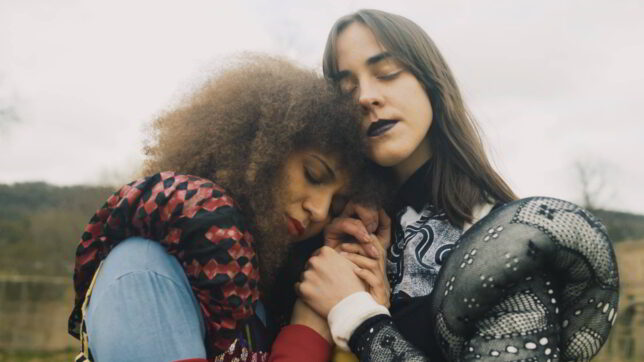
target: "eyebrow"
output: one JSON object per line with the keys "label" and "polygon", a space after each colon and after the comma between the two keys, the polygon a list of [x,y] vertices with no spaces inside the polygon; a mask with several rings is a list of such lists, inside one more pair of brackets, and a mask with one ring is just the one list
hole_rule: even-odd
{"label": "eyebrow", "polygon": [[326,169],[327,173],[330,177],[331,179],[335,179],[335,174],[333,170],[327,163],[327,162],[318,156],[314,154],[311,155],[311,157],[317,159]]}
{"label": "eyebrow", "polygon": [[[377,54],[368,58],[365,63],[369,66],[371,66],[389,58],[393,55],[389,52],[383,52],[378,54]],[[348,70],[344,70],[342,71],[338,71],[333,77],[333,81],[338,81],[350,75],[352,73]]]}
{"label": "eyebrow", "polygon": [[388,52],[382,52],[367,59],[366,62],[367,65],[372,65],[391,57],[392,57],[392,54]]}

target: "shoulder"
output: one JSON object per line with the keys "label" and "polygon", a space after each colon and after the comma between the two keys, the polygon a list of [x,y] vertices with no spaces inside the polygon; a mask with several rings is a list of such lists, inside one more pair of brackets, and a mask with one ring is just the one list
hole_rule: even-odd
{"label": "shoulder", "polygon": [[237,204],[228,191],[223,187],[212,180],[201,177],[169,171],[165,171],[144,178],[127,185],[127,189],[131,190],[136,189],[142,193],[142,200],[146,202],[153,200],[157,203],[164,203],[165,200],[171,198],[198,205],[211,211],[221,206],[237,207]]}
{"label": "shoulder", "polygon": [[164,171],[133,182],[120,190],[120,198],[138,199],[136,215],[144,218],[148,216],[163,222],[170,222],[174,225],[180,227],[187,222],[193,228],[199,225],[205,226],[209,224],[217,225],[223,228],[229,228],[235,226],[243,232],[247,230],[247,221],[244,214],[232,196],[224,187],[209,179],[201,177],[169,171]]}
{"label": "shoulder", "polygon": [[491,210],[495,207],[496,203],[489,202],[485,203],[482,203],[474,206],[472,210],[472,222],[465,222],[463,226],[463,231],[466,231],[473,225],[489,214]]}

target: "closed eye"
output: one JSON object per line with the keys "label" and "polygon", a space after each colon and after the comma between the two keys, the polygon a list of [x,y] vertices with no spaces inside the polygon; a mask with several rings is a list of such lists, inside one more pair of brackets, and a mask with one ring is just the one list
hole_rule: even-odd
{"label": "closed eye", "polygon": [[304,175],[308,182],[314,185],[318,185],[322,184],[322,181],[315,176],[311,170],[310,170],[306,167],[304,167]]}
{"label": "closed eye", "polygon": [[383,80],[390,80],[394,79],[399,75],[401,74],[403,70],[396,70],[396,71],[381,75],[378,75],[377,78]]}

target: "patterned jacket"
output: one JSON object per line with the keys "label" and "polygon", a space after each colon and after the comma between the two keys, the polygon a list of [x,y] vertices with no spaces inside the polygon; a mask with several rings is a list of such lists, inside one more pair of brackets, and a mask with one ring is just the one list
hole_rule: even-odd
{"label": "patterned jacket", "polygon": [[209,357],[227,350],[238,336],[239,328],[253,313],[253,305],[259,298],[258,284],[259,278],[258,265],[254,242],[247,220],[238,206],[222,187],[206,179],[169,172],[162,172],[133,182],[117,190],[96,213],[87,225],[77,248],[74,273],[75,305],[69,319],[68,333],[78,338],[80,333],[82,303],[97,267],[115,245],[130,236],[139,236],[160,242],[169,253],[177,258],[184,270],[201,308],[207,331],[207,345]]}

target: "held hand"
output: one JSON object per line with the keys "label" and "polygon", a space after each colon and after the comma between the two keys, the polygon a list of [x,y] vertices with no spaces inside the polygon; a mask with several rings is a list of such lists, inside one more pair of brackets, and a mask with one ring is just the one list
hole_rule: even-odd
{"label": "held hand", "polygon": [[[364,250],[369,257],[376,258],[380,257],[377,246],[370,244],[373,240],[370,233],[362,220],[353,217],[341,216],[335,219],[324,229],[325,241],[325,245],[335,249],[340,245],[347,242],[356,241],[364,246]],[[370,214],[369,218],[372,220],[378,220],[377,227],[371,227],[384,251],[388,249],[391,238],[391,220],[382,209],[377,211],[360,207],[363,217],[367,218],[366,214]],[[376,218],[372,215],[375,212]]]}
{"label": "held hand", "polygon": [[357,266],[328,246],[322,246],[309,260],[307,264],[307,268],[302,274],[300,282],[296,283],[295,287],[298,294],[310,307],[323,317],[326,318],[331,309],[344,298],[356,292],[363,291],[367,291],[367,288],[355,273]]}
{"label": "held hand", "polygon": [[359,242],[368,242],[368,235],[376,231],[379,223],[379,214],[375,209],[348,201],[340,215],[334,219],[332,223],[326,227],[324,232],[325,236],[325,244],[333,248],[345,242],[356,240]]}
{"label": "held hand", "polygon": [[290,324],[298,324],[306,326],[314,330],[330,343],[333,343],[329,327],[326,319],[321,316],[300,299],[298,298],[295,303]]}
{"label": "held hand", "polygon": [[379,215],[377,210],[371,207],[359,204],[349,201],[345,206],[340,216],[343,217],[349,217],[358,219],[362,222],[366,229],[370,233],[374,233],[379,225]]}
{"label": "held hand", "polygon": [[384,210],[383,208],[378,210],[379,219],[379,223],[375,234],[380,245],[384,251],[388,250],[391,243],[391,220]]}
{"label": "held hand", "polygon": [[373,245],[377,246],[379,257],[377,258],[366,257],[362,245],[345,243],[340,246],[340,254],[355,264],[359,269],[355,270],[356,275],[367,284],[369,292],[376,302],[388,308],[390,307],[390,297],[391,291],[389,282],[386,273],[386,252],[381,246],[380,242],[374,241]]}

